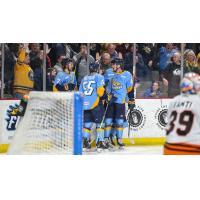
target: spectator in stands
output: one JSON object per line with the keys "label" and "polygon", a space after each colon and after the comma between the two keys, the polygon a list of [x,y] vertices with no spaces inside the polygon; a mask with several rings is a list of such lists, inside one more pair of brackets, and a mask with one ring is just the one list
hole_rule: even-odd
{"label": "spectator in stands", "polygon": [[72,50],[73,50],[74,54],[72,57],[69,58],[73,58],[73,56],[77,54],[78,51],[79,53],[80,47],[80,43],[68,43],[68,47],[69,45]]}
{"label": "spectator in stands", "polygon": [[40,53],[40,44],[38,43],[30,43],[29,45],[30,53],[29,51],[30,63],[35,57],[39,57]]}
{"label": "spectator in stands", "polygon": [[[138,51],[138,46],[136,46],[136,75],[139,80],[147,76],[148,74],[148,70],[146,66],[145,67],[144,62],[142,56]],[[133,73],[133,51],[134,49],[133,44],[130,44],[129,49],[130,49],[128,53],[126,53],[125,58],[125,70],[129,71],[132,75]]]}
{"label": "spectator in stands", "polygon": [[197,58],[197,63],[199,69],[200,67],[200,53],[198,53]]}
{"label": "spectator in stands", "polygon": [[161,78],[165,86],[168,86],[168,97],[172,98],[173,97],[179,94],[180,94],[180,89],[179,84],[180,86],[181,69],[181,56],[179,52],[175,52],[177,53],[174,53],[171,59],[171,61],[167,66],[161,73]]}
{"label": "spectator in stands", "polygon": [[51,68],[47,69],[47,85],[46,83],[47,87],[47,91],[53,91],[53,88],[54,82],[56,75],[56,70],[54,68]]}
{"label": "spectator in stands", "polygon": [[39,56],[37,56],[31,59],[33,60],[30,61],[30,65],[34,73],[34,90],[38,91],[42,91],[43,89],[43,74],[42,65],[42,61]]}
{"label": "spectator in stands", "polygon": [[14,91],[14,97],[20,99],[26,94],[28,94],[33,88],[34,84],[34,80],[33,71],[29,65],[30,60],[29,57],[28,52],[27,54],[26,49],[28,48],[28,44],[24,44],[23,48],[20,49],[18,59],[17,57],[17,61],[14,67],[14,87],[13,85]]}
{"label": "spectator in stands", "polygon": [[95,61],[95,60],[92,56],[88,54],[87,45],[85,44],[81,44],[80,48],[80,52],[75,56],[73,58],[75,62],[75,72],[78,86],[80,85],[81,81],[84,76],[89,74],[89,64]]}
{"label": "spectator in stands", "polygon": [[144,64],[145,66],[151,70],[153,69],[153,61],[155,56],[154,54],[156,53],[154,48],[153,45],[154,44],[149,43],[147,44],[139,44],[138,46],[138,50],[141,54],[143,58]]}
{"label": "spectator in stands", "polygon": [[122,58],[124,59],[127,52],[128,54],[129,50],[129,45],[131,44],[127,43],[120,43],[116,45],[116,51],[121,53],[122,54]]}
{"label": "spectator in stands", "polygon": [[[52,67],[51,61],[48,55],[48,54],[50,50],[48,44],[46,44],[46,67],[47,69]],[[44,50],[40,50],[39,56],[42,61],[44,57]]]}
{"label": "spectator in stands", "polygon": [[21,44],[10,43],[6,45],[5,46],[5,55],[4,70],[5,70],[4,77],[4,81],[5,89],[4,91],[6,94],[13,95],[13,87],[14,71],[14,67],[17,60],[18,55],[20,46]]}
{"label": "spectator in stands", "polygon": [[90,55],[94,58],[96,58],[96,61],[97,59],[101,53],[101,45],[97,43],[91,43],[90,46]]}
{"label": "spectator in stands", "polygon": [[178,50],[174,49],[174,47],[172,43],[167,43],[166,45],[161,47],[159,51],[159,70],[160,72],[164,70],[167,66],[171,60],[171,58],[173,54],[174,53]]}
{"label": "spectator in stands", "polygon": [[161,97],[160,86],[160,85],[159,81],[152,81],[152,83],[151,87],[146,90],[143,96],[145,98],[157,98]]}
{"label": "spectator in stands", "polygon": [[187,50],[185,53],[184,68],[184,73],[190,72],[194,72],[200,74],[200,68],[198,67],[197,60],[196,56],[193,50]]}
{"label": "spectator in stands", "polygon": [[[51,68],[51,61],[49,57],[48,56],[47,54],[46,57],[46,66],[47,70],[49,68]],[[38,57],[42,60],[40,61],[43,61],[44,57],[44,51],[42,50],[41,49]]]}
{"label": "spectator in stands", "polygon": [[100,63],[101,69],[104,71],[102,73],[108,69],[109,67],[110,69],[111,63],[111,58],[110,54],[105,52],[105,53],[102,54],[102,58],[101,58]]}
{"label": "spectator in stands", "polygon": [[65,57],[67,52],[66,51],[66,47],[64,43],[54,43],[49,45],[50,49],[49,53],[48,54],[49,57],[51,61],[52,66],[56,65],[57,61],[58,63],[58,58],[62,56],[64,56]]}
{"label": "spectator in stands", "polygon": [[110,55],[111,56],[111,60],[115,59],[115,58],[119,57],[119,56],[116,50],[116,45],[111,43],[107,45],[109,46],[108,47],[107,51]]}
{"label": "spectator in stands", "polygon": [[59,71],[63,71],[62,64],[61,64],[63,59],[66,58],[62,55],[58,55],[56,64],[54,66],[55,71],[56,69],[56,73],[61,72]]}

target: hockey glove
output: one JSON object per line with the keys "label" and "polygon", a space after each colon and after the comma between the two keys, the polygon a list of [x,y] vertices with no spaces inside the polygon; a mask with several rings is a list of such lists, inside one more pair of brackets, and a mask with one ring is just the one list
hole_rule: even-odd
{"label": "hockey glove", "polygon": [[128,107],[131,111],[132,110],[135,108],[135,100],[133,99],[129,99],[128,103]]}
{"label": "hockey glove", "polygon": [[107,100],[106,100],[108,104],[110,102],[112,98],[112,94],[107,94]]}

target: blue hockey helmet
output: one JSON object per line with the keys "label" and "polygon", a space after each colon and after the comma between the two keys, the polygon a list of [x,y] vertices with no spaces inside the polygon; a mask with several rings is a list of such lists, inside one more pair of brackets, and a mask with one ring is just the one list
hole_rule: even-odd
{"label": "blue hockey helmet", "polygon": [[124,69],[124,63],[123,59],[119,58],[116,58],[111,61],[112,64],[116,64],[116,65],[120,66],[121,69]]}
{"label": "blue hockey helmet", "polygon": [[94,72],[98,72],[100,67],[99,63],[95,62],[91,63],[90,62],[89,69],[90,73]]}

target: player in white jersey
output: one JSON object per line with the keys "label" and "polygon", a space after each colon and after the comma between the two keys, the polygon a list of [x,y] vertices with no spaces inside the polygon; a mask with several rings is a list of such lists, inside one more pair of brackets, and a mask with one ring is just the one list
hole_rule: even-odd
{"label": "player in white jersey", "polygon": [[183,79],[181,85],[182,94],[175,97],[171,102],[169,106],[168,113],[168,122],[166,134],[167,134],[166,138],[166,142],[164,146],[164,155],[200,155],[200,79],[198,75],[193,73],[187,73]]}

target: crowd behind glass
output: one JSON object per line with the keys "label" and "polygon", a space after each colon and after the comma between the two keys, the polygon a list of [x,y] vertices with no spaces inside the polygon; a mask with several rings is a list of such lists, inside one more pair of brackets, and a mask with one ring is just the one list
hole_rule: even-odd
{"label": "crowd behind glass", "polygon": [[[132,73],[135,80],[136,96],[142,98],[163,98],[167,97],[171,98],[179,94],[180,92],[179,86],[181,77],[181,44],[173,43],[138,43],[135,47],[135,54],[133,54],[134,50],[134,45],[130,43],[92,43],[88,44],[72,43],[54,43],[50,44],[34,43],[25,44],[15,43],[9,43],[1,45],[0,52],[0,88],[4,98],[21,98],[20,93],[26,91],[27,93],[32,90],[41,91],[43,90],[52,91],[53,89],[54,78],[59,71],[64,69],[68,73],[74,73],[77,86],[73,89],[77,89],[83,77],[89,73],[89,65],[93,62],[99,62],[100,66],[99,73],[104,74],[105,70],[111,67],[111,61],[116,58],[120,58],[124,60],[124,69]],[[183,65],[183,73],[191,71],[200,74],[200,44],[193,44],[184,44]],[[135,55],[135,71],[133,71],[133,55]],[[4,65],[2,65],[2,57],[4,61]],[[27,75],[28,79],[23,78]],[[62,66],[64,62],[66,66]],[[44,78],[46,79],[44,83]]]}

